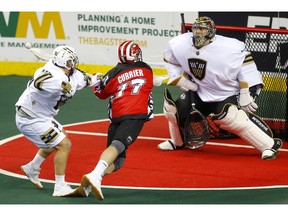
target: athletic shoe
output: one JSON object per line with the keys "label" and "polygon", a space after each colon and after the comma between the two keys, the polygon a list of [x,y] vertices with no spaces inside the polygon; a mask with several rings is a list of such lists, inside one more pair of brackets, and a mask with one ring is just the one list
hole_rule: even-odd
{"label": "athletic shoe", "polygon": [[171,151],[180,149],[184,148],[184,145],[180,146],[176,146],[171,140],[166,140],[168,141],[165,141],[161,143],[157,146],[158,148],[159,149],[165,151]]}
{"label": "athletic shoe", "polygon": [[104,197],[101,190],[101,181],[99,180],[95,177],[93,178],[92,174],[90,173],[82,176],[81,185],[83,188],[91,186],[91,189],[93,194],[98,200],[102,201],[104,198]]}
{"label": "athletic shoe", "polygon": [[276,158],[279,154],[278,150],[281,148],[283,143],[281,139],[275,138],[274,140],[274,144],[272,148],[270,149],[265,149],[262,153],[262,159],[265,160],[272,160]]}
{"label": "athletic shoe", "polygon": [[91,186],[90,185],[86,187],[82,187],[81,185],[77,188],[76,188],[78,191],[79,195],[81,195],[83,197],[88,197],[90,192],[91,192]]}
{"label": "athletic shoe", "polygon": [[42,189],[43,187],[39,179],[39,174],[41,169],[36,169],[32,167],[31,162],[25,165],[21,166],[21,169],[28,178],[37,188]]}
{"label": "athletic shoe", "polygon": [[76,189],[72,189],[70,185],[69,185],[65,182],[60,184],[55,184],[54,189],[53,196],[56,197],[60,197],[75,196],[75,195],[77,192],[77,190]]}

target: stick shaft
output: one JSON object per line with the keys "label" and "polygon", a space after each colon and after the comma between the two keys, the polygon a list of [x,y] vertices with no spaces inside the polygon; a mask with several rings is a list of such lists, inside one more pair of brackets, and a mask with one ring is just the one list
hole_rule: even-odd
{"label": "stick shaft", "polygon": [[181,32],[183,33],[187,32],[185,26],[185,22],[184,13],[182,13],[180,14],[181,18]]}
{"label": "stick shaft", "polygon": [[38,48],[30,48],[29,50],[39,59],[45,61],[50,61],[48,60],[52,59],[52,55],[47,53],[42,50]]}

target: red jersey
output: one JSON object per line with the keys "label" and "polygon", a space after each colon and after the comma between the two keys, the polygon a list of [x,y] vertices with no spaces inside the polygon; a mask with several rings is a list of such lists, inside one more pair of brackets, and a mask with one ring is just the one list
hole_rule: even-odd
{"label": "red jersey", "polygon": [[103,77],[102,82],[100,89],[96,87],[93,88],[95,96],[101,99],[106,99],[110,96],[108,109],[109,117],[112,121],[118,121],[124,119],[149,119],[153,118],[153,101],[152,97],[153,79],[153,73],[151,67],[144,62],[139,61],[131,64],[123,64],[119,63],[112,69]]}

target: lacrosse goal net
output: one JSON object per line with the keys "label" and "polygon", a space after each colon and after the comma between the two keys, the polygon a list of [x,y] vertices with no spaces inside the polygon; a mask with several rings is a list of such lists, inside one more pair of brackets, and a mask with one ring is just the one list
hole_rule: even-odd
{"label": "lacrosse goal net", "polygon": [[[261,73],[265,85],[260,95],[256,100],[259,107],[256,114],[264,120],[271,129],[275,137],[288,141],[288,97],[287,90],[288,80],[287,76],[288,72],[288,30],[280,29],[258,28],[253,28],[233,26],[224,26],[216,25],[216,34],[234,38],[244,42],[247,50],[251,52],[258,69]],[[191,31],[192,24],[183,22],[181,26],[182,32]]]}

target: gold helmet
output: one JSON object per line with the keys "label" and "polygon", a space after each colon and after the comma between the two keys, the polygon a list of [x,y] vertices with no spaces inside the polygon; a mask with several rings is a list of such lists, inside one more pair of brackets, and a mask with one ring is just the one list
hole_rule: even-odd
{"label": "gold helmet", "polygon": [[[214,22],[211,18],[204,16],[200,17],[198,17],[192,26],[193,38],[193,42],[195,47],[199,49],[200,48],[205,45],[206,41],[210,40],[215,37],[216,31],[216,27]],[[196,32],[197,28],[204,29],[202,28],[207,29],[207,33],[204,35],[197,35]]]}

